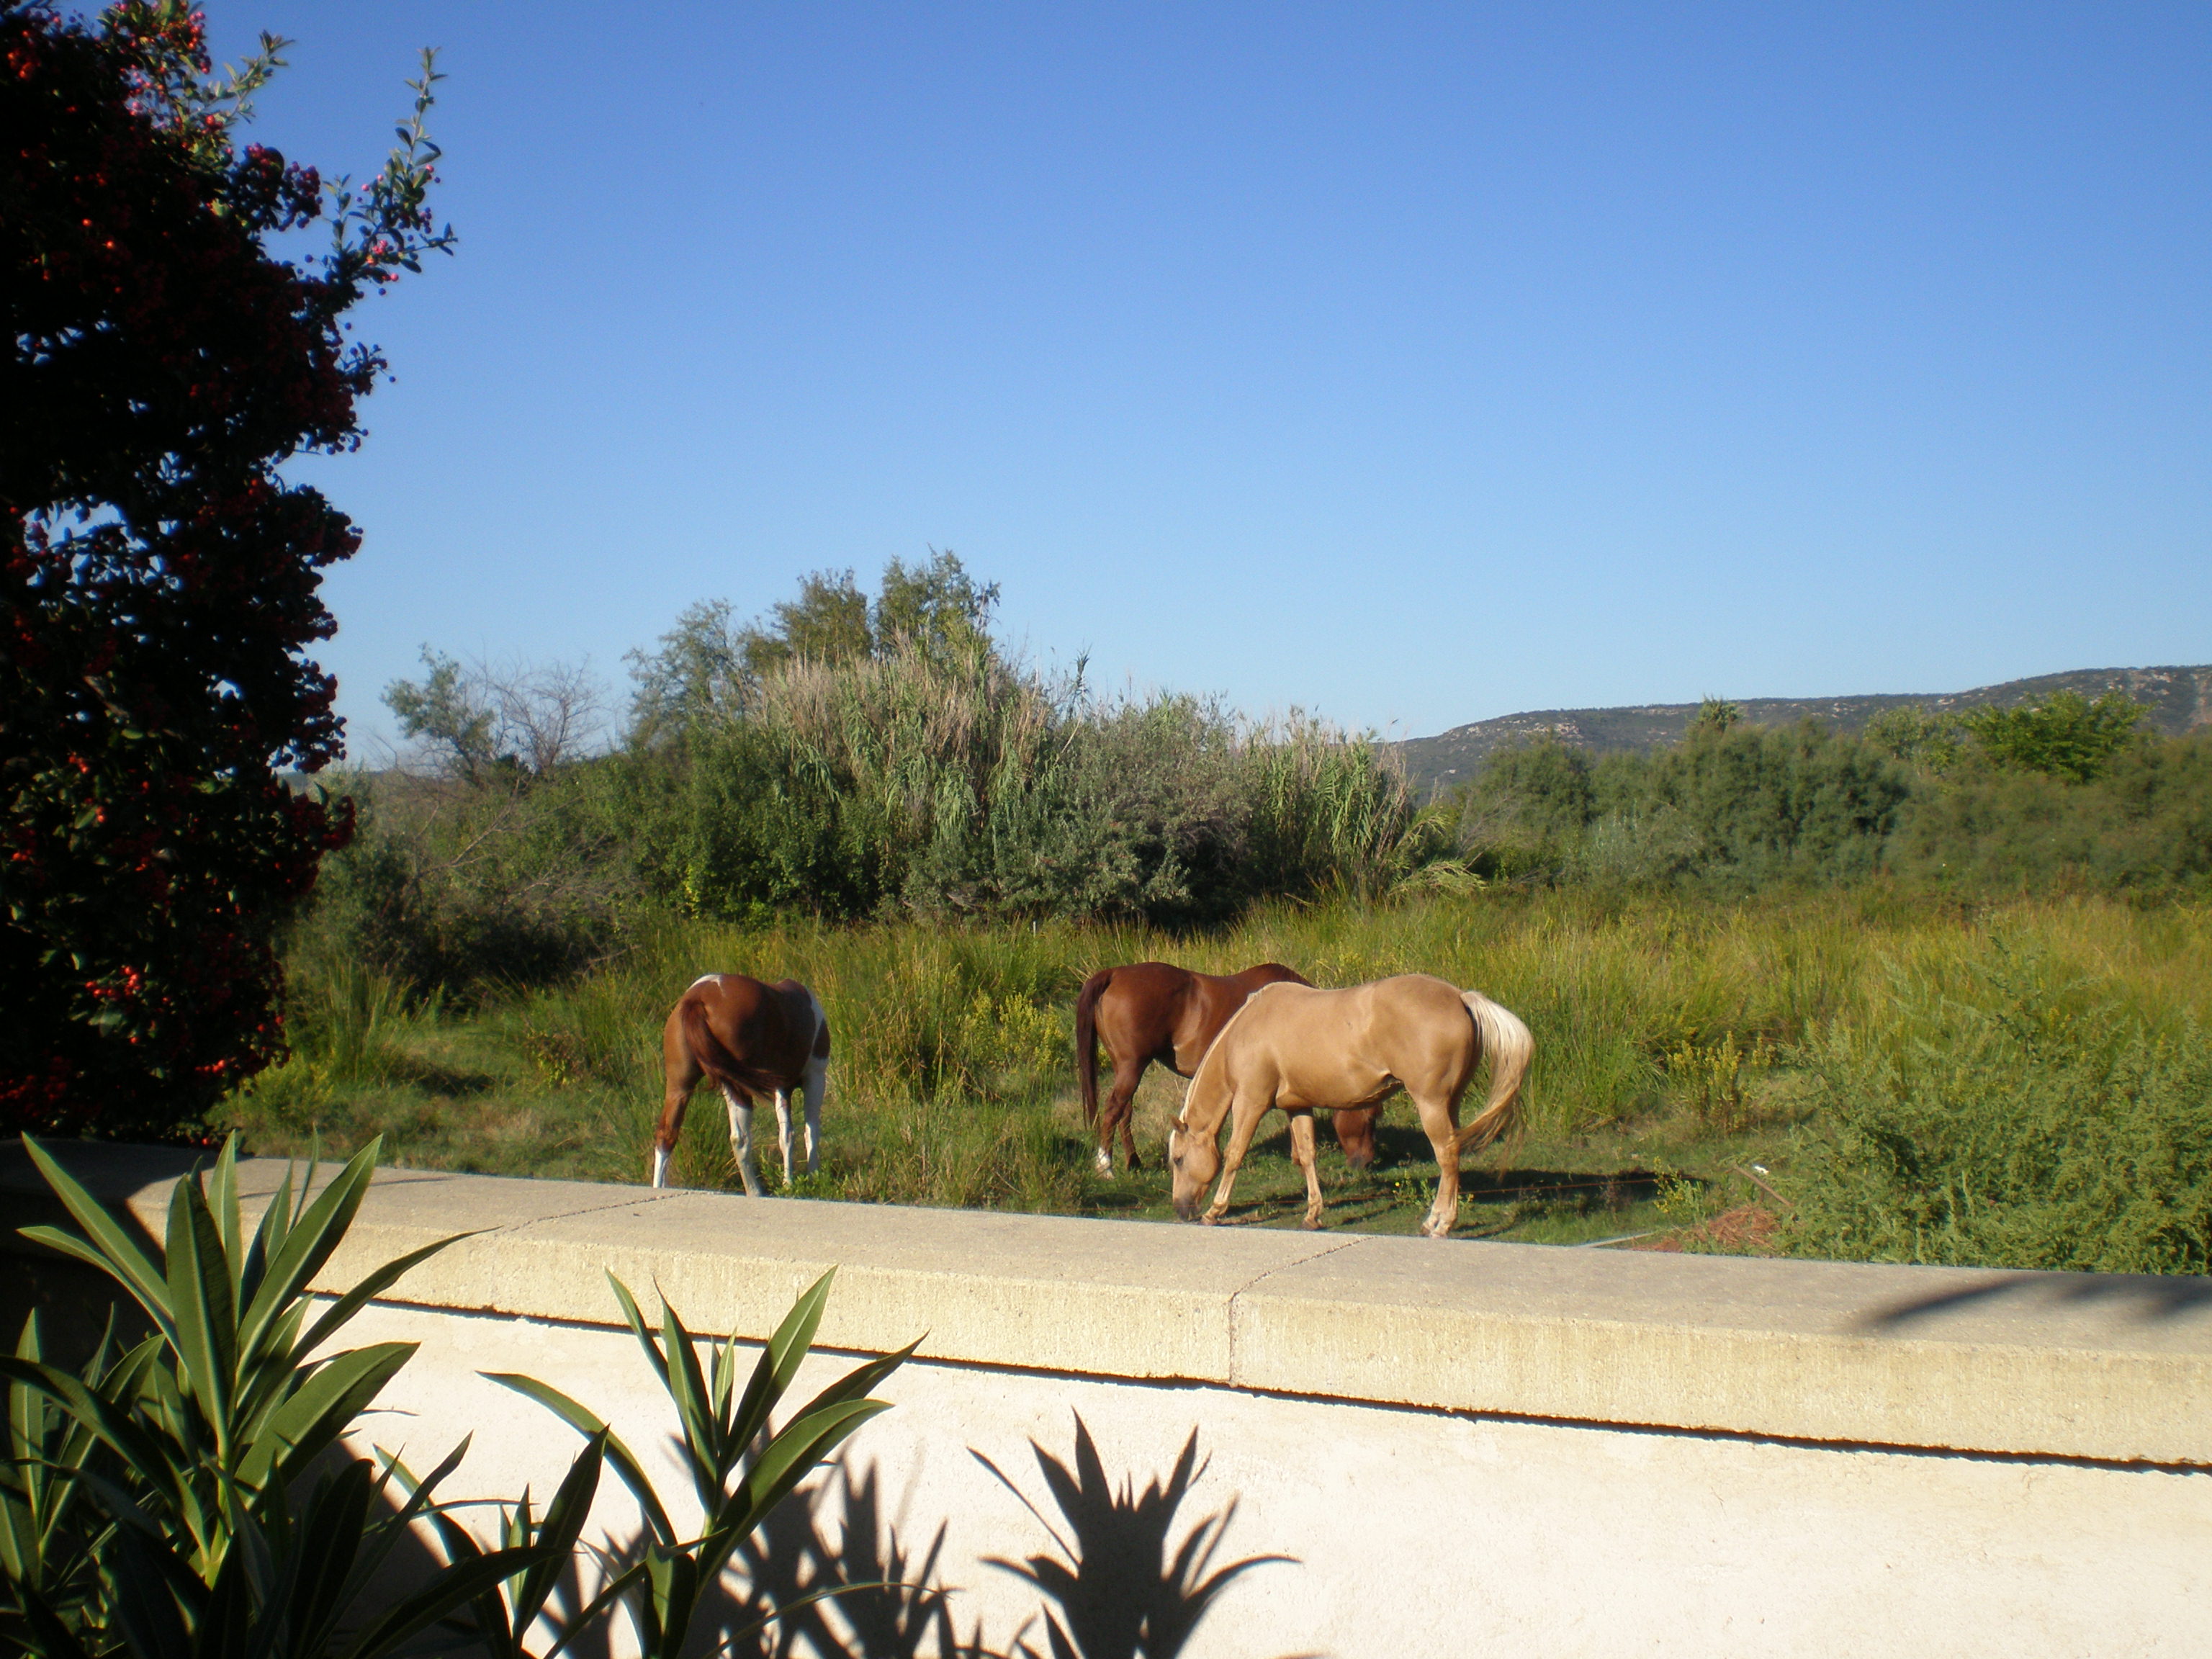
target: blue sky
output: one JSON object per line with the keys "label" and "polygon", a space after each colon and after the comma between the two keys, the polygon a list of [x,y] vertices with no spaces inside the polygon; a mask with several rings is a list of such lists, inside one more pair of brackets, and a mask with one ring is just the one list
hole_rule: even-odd
{"label": "blue sky", "polygon": [[260,27],[295,38],[291,69],[260,100],[257,137],[331,173],[378,165],[418,45],[441,46],[444,198],[461,251],[362,311],[398,374],[368,402],[361,453],[299,465],[363,526],[364,550],[327,584],[343,631],[322,653],[362,744],[391,726],[377,696],[428,643],[465,655],[579,661],[625,686],[623,657],[702,597],[759,611],[815,567],[879,568],[946,546],[1003,588],[1005,631],[1047,664],[1089,653],[1095,682],[1219,692],[1254,714],[1296,706],[1407,736],[1527,708],[1957,688],[2071,667],[2211,661],[2212,9],[2193,6],[920,7],[214,3],[217,50],[235,56]]}

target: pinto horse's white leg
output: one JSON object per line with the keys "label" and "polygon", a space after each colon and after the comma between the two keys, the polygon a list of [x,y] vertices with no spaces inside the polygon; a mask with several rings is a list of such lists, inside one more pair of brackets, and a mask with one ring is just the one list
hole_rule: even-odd
{"label": "pinto horse's white leg", "polygon": [[773,1097],[777,1119],[785,1187],[787,1190],[793,1179],[793,1127],[791,1109],[791,1097],[788,1091],[778,1090]]}
{"label": "pinto horse's white leg", "polygon": [[723,1091],[728,1109],[731,1146],[748,1196],[761,1196],[763,1192],[755,1158],[753,1145],[753,1106],[734,1090],[725,1085]]}
{"label": "pinto horse's white leg", "polygon": [[827,1060],[817,1057],[810,1059],[804,1071],[802,1085],[805,1098],[805,1170],[810,1175],[818,1172],[820,1127],[826,1084]]}
{"label": "pinto horse's white leg", "polygon": [[670,1162],[670,1154],[668,1150],[656,1143],[652,1151],[651,1158],[650,1185],[656,1188],[665,1188],[667,1185],[667,1171]]}

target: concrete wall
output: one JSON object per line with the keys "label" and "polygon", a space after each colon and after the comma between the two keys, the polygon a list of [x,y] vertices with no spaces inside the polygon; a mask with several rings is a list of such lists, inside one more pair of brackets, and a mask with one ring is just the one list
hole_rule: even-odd
{"label": "concrete wall", "polygon": [[[380,1177],[331,1284],[435,1236],[486,1229],[416,1271],[353,1329],[423,1344],[364,1435],[426,1462],[467,1431],[476,1437],[455,1491],[548,1492],[576,1445],[566,1429],[476,1373],[506,1369],[537,1375],[599,1409],[643,1455],[662,1456],[669,1413],[605,1285],[611,1268],[652,1308],[657,1284],[696,1329],[763,1336],[799,1289],[830,1264],[841,1271],[806,1386],[921,1335],[922,1352],[881,1391],[898,1406],[857,1436],[814,1511],[787,1510],[762,1573],[794,1584],[841,1549],[854,1577],[884,1567],[951,1584],[957,1626],[1004,1649],[1041,1603],[1036,1590],[990,1561],[1048,1553],[1048,1518],[1117,1597],[1151,1576],[1142,1536],[1106,1547],[1107,1510],[1054,1503],[1030,1446],[1072,1463],[1079,1420],[1110,1487],[1164,1480],[1192,1433],[1209,1462],[1177,1513],[1152,1528],[1172,1549],[1197,1522],[1234,1507],[1213,1562],[1286,1554],[1231,1584],[1185,1651],[1200,1655],[2140,1653],[2212,1651],[2212,1288],[2206,1282],[1790,1263],[892,1209],[391,1170]],[[158,1230],[168,1154],[71,1148],[88,1176]],[[898,1651],[828,1614],[813,1629],[825,1652]],[[29,1215],[36,1182],[0,1155],[0,1203]],[[595,1522],[623,1537],[635,1517],[611,1493]],[[254,1165],[248,1189],[267,1191],[276,1170]]]}

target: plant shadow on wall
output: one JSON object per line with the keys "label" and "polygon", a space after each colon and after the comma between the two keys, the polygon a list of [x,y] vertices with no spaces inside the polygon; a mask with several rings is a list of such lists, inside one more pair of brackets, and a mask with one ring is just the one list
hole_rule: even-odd
{"label": "plant shadow on wall", "polygon": [[1234,1499],[1171,1539],[1179,1510],[1206,1470],[1194,1428],[1170,1474],[1137,1492],[1131,1479],[1112,1484],[1088,1428],[1077,1415],[1074,1455],[1067,1464],[1031,1443],[1060,1520],[1056,1525],[982,1452],[970,1451],[1041,1522],[1052,1548],[1019,1561],[986,1560],[1038,1588],[1048,1601],[1000,1647],[977,1623],[963,1637],[955,1617],[957,1592],[940,1576],[948,1528],[940,1522],[921,1548],[907,1542],[885,1510],[883,1467],[839,1465],[818,1488],[781,1507],[732,1555],[730,1574],[701,1607],[688,1653],[754,1659],[1171,1659],[1182,1651],[1223,1591],[1255,1566],[1295,1564],[1294,1558],[1264,1554],[1214,1565],[1237,1506]]}
{"label": "plant shadow on wall", "polygon": [[1128,1478],[1114,1488],[1087,1427],[1078,1414],[1073,1468],[1031,1442],[1040,1472],[1066,1528],[1064,1534],[1001,1469],[979,1451],[970,1453],[1031,1511],[1048,1533],[1057,1553],[1034,1554],[1017,1562],[992,1558],[988,1564],[1012,1573],[1042,1590],[1051,1604],[1015,1633],[1013,1653],[1025,1659],[1043,1659],[1024,1638],[1040,1620],[1051,1659],[1159,1659],[1179,1654],[1217,1598],[1231,1583],[1257,1566],[1295,1564],[1294,1557],[1254,1555],[1215,1567],[1212,1563],[1236,1510],[1236,1500],[1196,1522],[1170,1551],[1169,1539],[1179,1509],[1206,1466],[1198,1460],[1198,1435],[1194,1426],[1166,1481],[1155,1480],[1139,1495]]}

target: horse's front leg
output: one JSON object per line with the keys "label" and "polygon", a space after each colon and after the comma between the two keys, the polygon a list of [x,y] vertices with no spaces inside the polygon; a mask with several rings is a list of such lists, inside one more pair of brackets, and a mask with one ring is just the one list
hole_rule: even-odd
{"label": "horse's front leg", "polygon": [[722,1090],[727,1104],[731,1146],[747,1195],[757,1197],[763,1193],[753,1148],[753,1103],[734,1085],[725,1084]]}
{"label": "horse's front leg", "polygon": [[1291,1112],[1291,1145],[1293,1159],[1303,1172],[1306,1180],[1308,1204],[1302,1226],[1306,1230],[1317,1230],[1321,1225],[1324,1202],[1318,1178],[1314,1121],[1310,1109]]}
{"label": "horse's front leg", "polygon": [[1243,1100],[1232,1103],[1231,1132],[1218,1184],[1212,1201],[1200,1219],[1206,1224],[1217,1224],[1227,1210],[1234,1182],[1248,1152],[1260,1119],[1267,1109],[1266,1103],[1248,1112]]}

